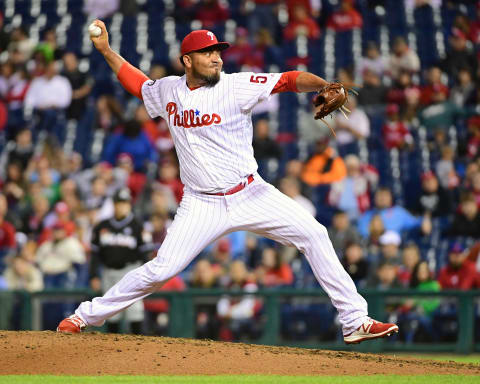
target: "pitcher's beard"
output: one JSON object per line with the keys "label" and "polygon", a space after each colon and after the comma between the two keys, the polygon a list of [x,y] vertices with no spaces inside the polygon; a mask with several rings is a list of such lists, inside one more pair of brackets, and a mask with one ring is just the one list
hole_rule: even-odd
{"label": "pitcher's beard", "polygon": [[198,79],[204,82],[207,87],[212,87],[216,85],[219,82],[220,78],[220,72],[217,72],[212,75],[206,75],[200,74],[194,67],[193,70],[193,76]]}

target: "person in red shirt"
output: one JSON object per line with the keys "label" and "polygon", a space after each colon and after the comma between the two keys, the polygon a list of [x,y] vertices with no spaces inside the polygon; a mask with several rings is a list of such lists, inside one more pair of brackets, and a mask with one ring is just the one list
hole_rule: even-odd
{"label": "person in red shirt", "polygon": [[16,232],[13,225],[7,221],[5,221],[5,217],[8,209],[7,202],[6,198],[4,194],[0,194],[0,275],[5,268],[4,260],[4,256],[12,249],[16,246],[16,240],[15,236]]}
{"label": "person in red shirt", "polygon": [[448,258],[448,265],[442,268],[439,274],[438,280],[442,288],[445,289],[468,290],[474,288],[478,278],[478,274],[475,268],[475,264],[471,261],[467,259],[468,254],[464,251],[464,247],[458,243],[454,243],[450,250]]}
{"label": "person in red shirt", "polygon": [[468,120],[467,124],[469,135],[467,146],[467,156],[471,159],[476,158],[480,153],[480,116],[473,116]]}
{"label": "person in red shirt", "polygon": [[314,19],[309,15],[307,10],[303,4],[298,4],[294,6],[293,12],[292,19],[289,23],[284,30],[284,36],[286,40],[293,40],[299,36],[305,36],[311,39],[315,39],[319,38],[321,32],[319,27]]}
{"label": "person in red shirt", "polygon": [[71,212],[69,207],[64,201],[60,201],[55,204],[54,212],[53,214],[54,218],[52,221],[51,225],[44,228],[38,240],[39,244],[52,239],[53,235],[53,226],[57,223],[61,223],[66,232],[69,237],[75,234],[76,228],[75,222],[71,220]]}
{"label": "person in red shirt", "polygon": [[159,182],[164,185],[170,188],[175,196],[177,203],[180,203],[183,195],[183,185],[178,177],[178,166],[169,160],[165,159],[160,165],[159,170]]}
{"label": "person in red shirt", "polygon": [[449,92],[449,89],[446,85],[442,83],[442,70],[438,67],[434,66],[428,70],[427,81],[427,85],[421,87],[421,92],[420,101],[423,106],[427,106],[433,103],[433,95],[440,92],[448,96]]}
{"label": "person in red shirt", "polygon": [[257,281],[263,286],[268,287],[291,285],[293,282],[293,273],[290,265],[282,260],[281,256],[277,250],[273,248],[264,248],[262,255],[262,264],[256,269],[255,273],[257,277]]}
{"label": "person in red shirt", "polygon": [[388,149],[392,149],[394,148],[401,149],[408,145],[410,145],[413,143],[413,139],[405,122],[400,120],[399,113],[399,108],[397,104],[388,104],[386,110],[387,118],[383,127],[382,128],[382,133],[385,146]]}
{"label": "person in red shirt", "polygon": [[333,13],[330,17],[327,23],[327,27],[333,29],[337,32],[349,31],[356,28],[361,28],[363,24],[363,20],[361,14],[354,8],[353,4],[353,0],[343,0],[341,3],[340,9]]}
{"label": "person in red shirt", "polygon": [[[223,55],[223,59],[224,65],[230,68],[239,70],[238,69],[245,65],[253,66],[256,67],[256,65],[252,65],[252,60],[251,60],[253,48],[249,41],[248,36],[248,30],[242,27],[238,27],[236,30],[236,38],[234,43]],[[263,56],[262,58],[262,64],[257,68],[262,69],[263,67]]]}
{"label": "person in red shirt", "polygon": [[[169,303],[167,299],[161,298],[156,299],[150,299],[144,300],[144,306],[147,324],[148,324],[147,328],[150,334],[159,335],[165,335],[168,327],[169,318],[168,314],[169,308]],[[168,291],[183,291],[186,289],[186,285],[180,276],[177,275],[169,280],[157,290],[157,292]]]}
{"label": "person in red shirt", "polygon": [[228,19],[229,15],[228,11],[225,7],[220,4],[218,0],[202,0],[195,12],[195,19],[202,21],[202,27],[206,29],[210,29],[224,22]]}
{"label": "person in red shirt", "polygon": [[127,153],[121,153],[117,158],[117,167],[124,170],[128,176],[127,182],[127,186],[130,190],[132,194],[132,199],[134,203],[142,191],[145,185],[147,178],[145,173],[139,172],[134,172],[134,164],[131,155]]}

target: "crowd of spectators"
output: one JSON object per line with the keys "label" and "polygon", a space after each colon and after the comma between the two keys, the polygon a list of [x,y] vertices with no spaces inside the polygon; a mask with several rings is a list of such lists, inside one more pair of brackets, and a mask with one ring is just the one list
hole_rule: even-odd
{"label": "crowd of spectators", "polygon": [[[337,133],[336,138],[324,133],[314,139],[307,157],[292,156],[283,144],[285,138],[273,132],[270,112],[278,106],[278,101],[254,111],[254,150],[261,174],[319,219],[332,212],[326,225],[339,258],[358,288],[439,290],[480,288],[480,260],[477,242],[480,238],[480,134],[479,93],[480,2],[475,15],[457,14],[447,42],[446,56],[430,67],[422,67],[418,54],[401,35],[392,41],[390,54],[381,53],[375,42],[369,42],[355,68],[340,68],[337,75],[341,81],[361,84],[358,97],[349,98],[350,119],[340,114],[331,122]],[[135,213],[158,250],[165,237],[183,193],[176,154],[165,121],[150,119],[144,107],[125,94],[121,97],[97,90],[95,74],[81,70],[77,54],[58,44],[55,29],[44,30],[39,41],[30,38],[27,25],[1,30],[0,41],[0,124],[2,140],[0,171],[0,289],[36,291],[48,288],[63,289],[89,287],[88,265],[93,226],[113,213],[112,195],[124,185],[131,189]],[[259,335],[255,320],[262,312],[262,303],[250,294],[260,288],[297,287],[302,288],[319,287],[304,258],[296,251],[250,233],[237,233],[226,236],[207,248],[187,270],[167,283],[162,289],[221,288],[245,291],[244,297],[224,297],[214,306],[199,306],[197,313],[197,331],[200,336],[232,339],[244,334]],[[281,44],[303,37],[314,40],[329,31],[343,32],[362,28],[363,20],[354,0],[342,0],[330,14],[324,14],[320,1],[260,0],[244,2],[237,16],[217,0],[185,1],[170,13],[178,22],[200,21],[203,27],[214,29],[231,17],[240,21],[232,47],[224,53],[225,70],[267,71],[280,55]],[[386,151],[419,152],[418,129],[423,126],[433,164],[422,171],[417,194],[399,203],[392,187],[358,150],[358,143],[369,145],[372,133],[369,112],[373,106],[385,113],[380,137],[375,138]],[[90,109],[94,110],[91,157],[66,146],[69,122],[80,123]],[[407,320],[419,315],[426,332],[440,302],[419,300],[404,302],[396,310]],[[419,245],[430,241],[435,230],[449,240],[447,260],[434,264]],[[168,305],[163,300],[145,300],[151,330],[161,327]],[[174,61],[167,65],[153,63],[149,75],[153,78],[182,71]],[[119,6],[119,2],[106,1],[101,15],[108,18]],[[451,127],[466,128],[452,142]],[[85,1],[85,12],[97,12],[91,1]],[[429,1],[420,1],[418,7],[430,7]]]}

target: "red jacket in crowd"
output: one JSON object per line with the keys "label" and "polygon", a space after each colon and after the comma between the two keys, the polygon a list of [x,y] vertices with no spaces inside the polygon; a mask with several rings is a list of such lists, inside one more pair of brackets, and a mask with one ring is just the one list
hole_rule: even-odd
{"label": "red jacket in crowd", "polygon": [[457,269],[453,269],[451,266],[447,266],[441,269],[438,279],[442,289],[451,289],[466,290],[473,289],[476,285],[478,278],[477,272],[474,263],[466,259],[461,268]]}

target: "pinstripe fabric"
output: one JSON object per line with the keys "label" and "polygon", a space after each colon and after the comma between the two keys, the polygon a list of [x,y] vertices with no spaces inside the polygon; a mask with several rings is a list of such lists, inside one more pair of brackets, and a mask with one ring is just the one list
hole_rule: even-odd
{"label": "pinstripe fabric", "polygon": [[186,189],[182,201],[172,224],[169,229],[165,240],[154,259],[140,267],[128,273],[114,286],[101,297],[81,303],[75,313],[83,319],[88,325],[101,326],[107,318],[113,316],[137,301],[142,299],[161,287],[165,281],[174,276],[184,269],[198,253],[210,243],[229,231],[230,227],[223,197],[212,196],[195,193]]}
{"label": "pinstripe fabric", "polygon": [[339,319],[343,327],[344,335],[353,332],[364,322],[367,315],[367,303],[357,292],[353,282],[338,260],[325,228],[297,203],[255,175],[255,180],[243,190],[233,195],[219,196],[211,196],[194,192],[187,188],[177,214],[164,242],[155,259],[129,273],[103,296],[81,304],[76,312],[87,324],[99,326],[107,319],[153,292],[167,280],[182,271],[205,246],[227,233],[239,230],[246,230],[254,232],[277,241],[283,244],[297,247],[307,258],[317,279],[339,312]]}
{"label": "pinstripe fabric", "polygon": [[341,264],[335,252],[325,227],[315,220],[313,216],[296,202],[282,193],[274,187],[258,177],[248,188],[234,195],[226,196],[228,209],[232,225],[231,230],[248,230],[269,238],[289,246],[294,246],[305,255],[318,281],[330,298],[338,311],[344,334],[351,333],[364,323],[368,314],[366,301],[359,295],[353,282]]}
{"label": "pinstripe fabric", "polygon": [[[328,294],[338,311],[344,334],[353,333],[367,318],[367,303],[357,292],[353,282],[338,260],[325,228],[298,204],[261,179],[256,173],[257,165],[253,156],[251,110],[255,104],[268,97],[281,75],[244,73],[227,75],[222,72],[220,81],[213,87],[202,87],[192,91],[186,85],[185,77],[167,77],[160,80],[144,82],[142,94],[147,110],[151,117],[162,116],[169,126],[179,158],[181,179],[185,186],[184,197],[166,237],[155,259],[128,273],[103,296],[81,304],[75,313],[88,324],[99,326],[107,319],[153,292],[167,280],[182,271],[205,246],[225,234],[237,230],[251,231],[278,241],[283,244],[296,246],[307,258],[319,283]],[[241,191],[232,195],[218,196],[205,195],[201,192],[223,192],[244,181],[249,174],[255,174],[253,182]]]}
{"label": "pinstripe fabric", "polygon": [[[153,117],[162,116],[169,126],[179,159],[180,167],[180,176],[183,183],[196,191],[213,193],[227,190],[238,184],[241,180],[258,169],[252,147],[253,129],[251,119],[251,110],[258,102],[267,98],[282,74],[256,74],[246,73],[228,74],[222,73],[219,81],[214,87],[202,87],[192,90],[187,87],[185,76],[179,77],[172,76],[154,81],[146,81],[142,87],[142,96],[149,115]],[[211,117],[215,114],[219,116],[220,122],[185,128],[184,112],[194,114],[194,119],[201,121],[204,116]]]}

